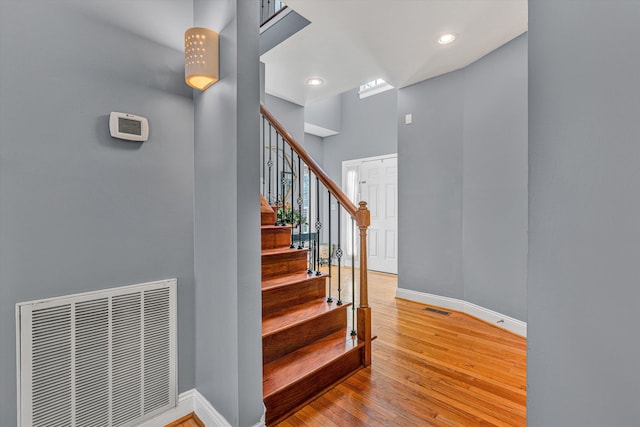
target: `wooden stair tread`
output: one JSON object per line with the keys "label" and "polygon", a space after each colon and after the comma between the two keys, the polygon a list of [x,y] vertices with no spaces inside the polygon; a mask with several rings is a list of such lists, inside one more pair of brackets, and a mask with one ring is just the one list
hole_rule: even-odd
{"label": "wooden stair tread", "polygon": [[262,290],[267,291],[285,287],[302,283],[310,279],[314,279],[322,277],[329,277],[325,272],[317,276],[315,272],[310,274],[306,272],[299,272],[301,273],[296,273],[268,278],[262,280]]}
{"label": "wooden stair tread", "polygon": [[286,307],[282,310],[263,317],[262,326],[262,334],[263,338],[270,335],[299,324],[321,317],[321,316],[334,310],[344,310],[352,304],[350,303],[344,303],[338,306],[336,301],[331,302],[327,302],[326,298],[322,297],[304,303]]}
{"label": "wooden stair tread", "polygon": [[263,394],[265,398],[311,374],[343,356],[362,347],[363,343],[358,342],[356,337],[347,336],[346,331],[338,331],[320,340],[288,354],[265,365],[263,369]]}
{"label": "wooden stair tread", "polygon": [[264,230],[276,229],[281,230],[287,229],[290,231],[292,227],[291,225],[261,225],[261,229]]}
{"label": "wooden stair tread", "polygon": [[284,248],[264,249],[261,251],[262,257],[281,256],[285,256],[291,254],[296,254],[309,251],[306,249],[301,249],[286,247],[282,247]]}

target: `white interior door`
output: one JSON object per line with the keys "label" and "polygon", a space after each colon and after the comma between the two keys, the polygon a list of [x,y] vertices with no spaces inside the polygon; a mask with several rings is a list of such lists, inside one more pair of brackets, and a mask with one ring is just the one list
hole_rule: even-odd
{"label": "white interior door", "polygon": [[[360,189],[360,194],[356,203],[360,200],[366,201],[371,214],[371,224],[369,228],[367,241],[368,267],[371,270],[397,274],[397,155],[393,156],[360,160],[358,170]],[[349,166],[344,167],[343,170],[351,170],[355,162],[349,162]]]}

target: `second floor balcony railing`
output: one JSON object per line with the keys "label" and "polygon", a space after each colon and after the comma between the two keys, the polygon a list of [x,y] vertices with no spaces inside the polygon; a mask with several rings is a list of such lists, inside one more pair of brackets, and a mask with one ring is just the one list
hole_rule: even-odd
{"label": "second floor balcony railing", "polygon": [[277,0],[260,0],[260,25],[263,25],[271,19],[287,6],[284,2]]}

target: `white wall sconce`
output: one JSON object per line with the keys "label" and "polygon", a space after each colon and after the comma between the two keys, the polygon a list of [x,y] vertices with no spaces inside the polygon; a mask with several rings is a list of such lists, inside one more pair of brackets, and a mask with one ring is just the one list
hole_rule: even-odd
{"label": "white wall sconce", "polygon": [[199,90],[203,91],[218,81],[219,77],[219,54],[218,33],[212,30],[200,27],[194,27],[187,30],[184,35],[185,57],[185,80],[188,85]]}

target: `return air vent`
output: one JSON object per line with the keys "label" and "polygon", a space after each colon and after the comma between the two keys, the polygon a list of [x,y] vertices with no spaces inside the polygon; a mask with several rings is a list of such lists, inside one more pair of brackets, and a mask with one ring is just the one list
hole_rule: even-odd
{"label": "return air vent", "polygon": [[176,405],[177,386],[176,361],[176,279],[168,280],[18,304],[16,308],[18,331],[18,385],[19,425],[25,427],[55,427],[59,426],[80,427],[130,427]]}
{"label": "return air vent", "polygon": [[452,313],[445,311],[430,307],[427,307],[423,309],[425,310],[425,311],[441,315],[446,316],[448,316]]}

